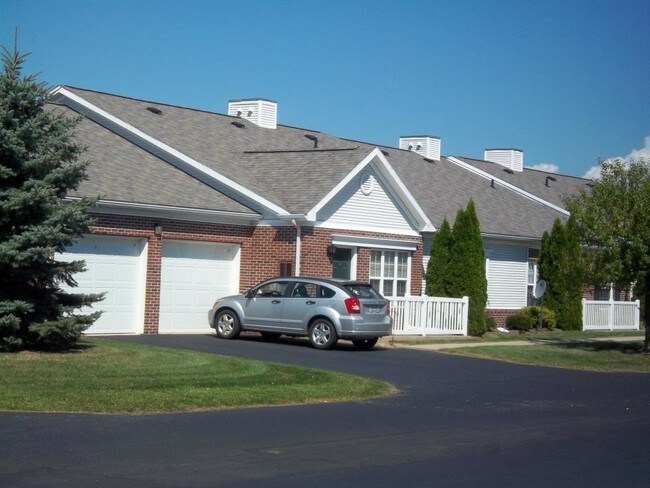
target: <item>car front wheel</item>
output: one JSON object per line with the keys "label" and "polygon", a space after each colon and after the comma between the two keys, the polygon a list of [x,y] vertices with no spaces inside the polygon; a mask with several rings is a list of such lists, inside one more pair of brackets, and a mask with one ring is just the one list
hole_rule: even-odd
{"label": "car front wheel", "polygon": [[335,328],[331,321],[324,319],[317,319],[312,324],[309,330],[309,341],[312,346],[318,349],[330,349],[335,345],[338,339]]}
{"label": "car front wheel", "polygon": [[238,317],[232,310],[224,310],[219,312],[216,318],[216,330],[217,336],[223,339],[232,339],[237,337],[241,331]]}

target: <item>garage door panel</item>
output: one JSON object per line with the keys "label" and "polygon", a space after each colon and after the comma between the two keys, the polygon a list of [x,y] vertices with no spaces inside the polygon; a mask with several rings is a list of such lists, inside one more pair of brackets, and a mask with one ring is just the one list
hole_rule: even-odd
{"label": "garage door panel", "polygon": [[182,241],[164,241],[161,276],[161,297],[159,331],[163,333],[207,333],[212,332],[207,323],[207,312],[214,302],[216,297],[236,293],[238,288],[239,246],[232,244],[209,243]]}
{"label": "garage door panel", "polygon": [[136,333],[141,331],[142,315],[141,298],[144,279],[142,269],[144,241],[140,239],[100,236],[87,236],[68,248],[57,258],[65,261],[78,260],[85,260],[87,270],[74,276],[79,286],[69,290],[78,293],[105,293],[105,298],[93,306],[83,309],[83,314],[102,309],[103,314],[87,331],[87,333]]}

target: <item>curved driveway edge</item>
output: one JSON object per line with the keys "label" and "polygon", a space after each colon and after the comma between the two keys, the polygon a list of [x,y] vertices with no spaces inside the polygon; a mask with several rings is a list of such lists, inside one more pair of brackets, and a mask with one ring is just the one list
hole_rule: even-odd
{"label": "curved driveway edge", "polygon": [[648,426],[645,415],[650,407],[649,376],[641,374],[597,373],[533,367],[411,350],[381,348],[367,353],[343,346],[331,351],[317,351],[295,340],[267,343],[252,337],[228,342],[210,336],[130,336],[121,340],[330,369],[392,381],[403,392],[397,396],[356,402],[133,417],[89,415],[0,413],[0,485],[16,487],[67,486],[174,487],[299,487],[352,486],[356,487],[427,486],[547,487],[647,486]]}

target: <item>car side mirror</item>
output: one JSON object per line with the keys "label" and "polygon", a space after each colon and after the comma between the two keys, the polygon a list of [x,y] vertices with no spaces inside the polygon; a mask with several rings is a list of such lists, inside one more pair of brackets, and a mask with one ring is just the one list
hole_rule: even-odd
{"label": "car side mirror", "polygon": [[250,289],[246,292],[245,297],[245,298],[250,299],[248,298],[253,298],[255,295],[255,291],[254,289]]}

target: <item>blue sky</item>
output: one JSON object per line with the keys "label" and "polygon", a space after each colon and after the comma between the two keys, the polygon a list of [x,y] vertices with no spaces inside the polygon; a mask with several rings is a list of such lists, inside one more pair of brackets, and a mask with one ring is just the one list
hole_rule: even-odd
{"label": "blue sky", "polygon": [[0,0],[0,44],[12,48],[17,25],[19,51],[31,52],[24,72],[41,74],[39,79],[51,85],[63,84],[224,113],[229,99],[260,97],[278,101],[279,123],[318,130],[349,138],[395,146],[400,135],[433,135],[441,137],[443,154],[482,158],[484,148],[515,147],[524,150],[524,165],[553,164],[564,174],[582,176],[602,158],[650,154],[650,0],[390,1],[263,1],[35,0]]}

